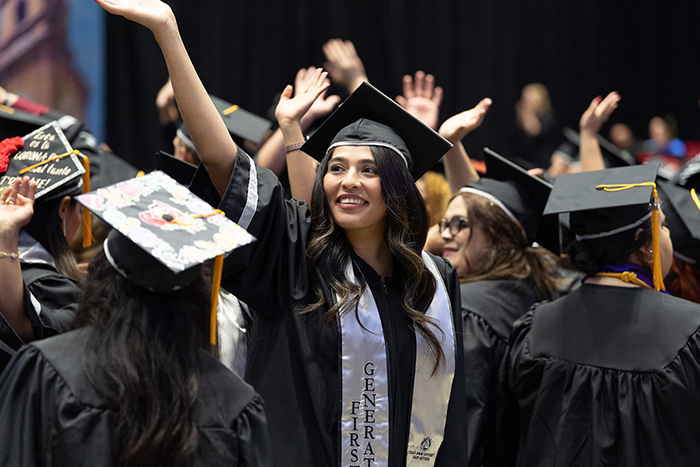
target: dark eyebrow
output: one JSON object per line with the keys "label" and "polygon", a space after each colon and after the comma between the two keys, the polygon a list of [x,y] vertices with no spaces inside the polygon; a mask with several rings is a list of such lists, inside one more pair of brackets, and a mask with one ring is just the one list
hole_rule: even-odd
{"label": "dark eyebrow", "polygon": [[[337,157],[332,157],[330,161],[328,162],[332,162],[336,161],[347,164],[349,162],[348,158],[341,156],[335,156]],[[357,162],[360,164],[372,164],[376,165],[376,160],[372,159],[362,159]]]}

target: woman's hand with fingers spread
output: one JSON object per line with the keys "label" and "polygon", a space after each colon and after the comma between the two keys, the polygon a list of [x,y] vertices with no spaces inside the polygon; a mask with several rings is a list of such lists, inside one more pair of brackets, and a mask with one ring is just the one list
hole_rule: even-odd
{"label": "woman's hand with fingers spread", "polygon": [[171,24],[175,25],[175,17],[169,5],[159,0],[95,0],[101,7],[111,14],[121,16],[142,25],[152,31],[156,35]]}

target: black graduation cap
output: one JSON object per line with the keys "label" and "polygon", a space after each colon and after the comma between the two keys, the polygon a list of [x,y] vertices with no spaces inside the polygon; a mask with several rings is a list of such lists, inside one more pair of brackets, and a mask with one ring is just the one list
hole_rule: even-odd
{"label": "black graduation cap", "polygon": [[178,159],[162,150],[157,153],[156,169],[164,172],[181,184],[187,186],[189,185],[197,170],[197,166],[182,160]]}
{"label": "black graduation cap", "polygon": [[331,115],[300,149],[319,161],[323,159],[330,150],[337,146],[349,145],[368,146],[383,146],[394,150],[405,162],[415,181],[429,169],[451,148],[452,144],[413,116],[398,104],[367,82],[363,82]]}
{"label": "black graduation cap", "polygon": [[76,194],[89,185],[84,179],[89,177],[83,162],[86,158],[73,149],[56,121],[52,121],[22,137],[24,146],[10,157],[7,170],[0,179],[0,192],[12,185],[17,177],[28,176],[37,183],[36,200],[51,200],[62,196]]}
{"label": "black graduation cap", "polygon": [[[559,244],[558,225],[556,216],[543,217],[542,213],[552,188],[550,183],[541,178],[531,175],[523,168],[492,150],[488,148],[483,148],[486,167],[486,178],[479,181],[483,189],[504,203],[519,221],[525,230],[529,242],[537,241],[542,246],[556,253],[560,250]],[[487,183],[488,178],[501,183]]]}
{"label": "black graduation cap", "polygon": [[666,224],[669,228],[674,250],[674,255],[687,262],[694,264],[700,263],[700,201],[698,194],[668,182],[660,181],[658,194],[663,202],[662,209],[666,217]]}
{"label": "black graduation cap", "polygon": [[657,164],[604,169],[604,170],[560,175],[556,179],[543,214],[570,213],[569,228],[579,241],[595,240],[612,236],[621,232],[636,228],[651,217],[654,264],[654,282],[657,290],[663,289],[658,243],[658,218],[655,207]]}
{"label": "black graduation cap", "polygon": [[[637,164],[636,160],[630,155],[617,148],[614,144],[602,136],[597,134],[597,138],[606,167],[624,167]],[[580,134],[569,127],[565,127],[562,131],[567,141],[576,148],[576,154],[570,154],[565,150],[572,158],[578,158],[578,150],[580,146]],[[571,150],[571,146],[566,146],[567,149]]]}
{"label": "black graduation cap", "polygon": [[[258,116],[244,109],[237,105],[232,104],[217,97],[210,95],[210,97],[222,118],[229,132],[239,144],[243,140],[247,140],[257,144],[261,143],[267,131],[272,126],[272,122],[264,118]],[[185,125],[181,123],[177,130],[177,136],[189,147],[194,151],[197,151],[191,140],[190,134]]]}
{"label": "black graduation cap", "polygon": [[688,189],[696,188],[695,189],[700,191],[700,155],[697,155],[686,162],[679,173],[673,178],[673,182]]}
{"label": "black graduation cap", "polygon": [[[104,244],[105,255],[112,266],[129,281],[140,287],[159,293],[166,293],[190,285],[199,273],[199,269],[203,263],[216,257],[214,287],[218,293],[223,256],[234,249],[252,242],[254,238],[239,226],[170,177],[161,171],[155,171],[143,176],[118,183],[77,197],[80,203],[113,228]],[[215,341],[216,293],[213,293],[212,311],[213,315],[212,340]]]}

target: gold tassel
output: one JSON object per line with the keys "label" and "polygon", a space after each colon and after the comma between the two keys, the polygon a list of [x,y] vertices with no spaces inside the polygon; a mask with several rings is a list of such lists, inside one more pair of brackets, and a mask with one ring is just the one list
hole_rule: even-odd
{"label": "gold tassel", "polygon": [[635,187],[652,186],[653,190],[654,205],[652,207],[652,235],[653,275],[654,287],[656,291],[665,290],[662,271],[661,267],[659,245],[659,230],[658,209],[659,211],[658,195],[655,182],[646,182],[642,183],[620,184],[598,185],[595,189],[603,189],[611,192],[624,190]]}
{"label": "gold tassel", "polygon": [[[82,247],[87,248],[91,246],[94,241],[91,228],[91,214],[89,210],[83,208],[82,215],[82,226],[83,238]],[[90,171],[89,160],[87,156],[80,154],[83,167],[86,171],[83,175],[83,192],[87,194],[90,190]]]}
{"label": "gold tassel", "polygon": [[217,316],[218,298],[222,274],[224,255],[220,255],[215,258],[212,283],[210,319],[210,342],[212,345],[216,345],[217,326]]}

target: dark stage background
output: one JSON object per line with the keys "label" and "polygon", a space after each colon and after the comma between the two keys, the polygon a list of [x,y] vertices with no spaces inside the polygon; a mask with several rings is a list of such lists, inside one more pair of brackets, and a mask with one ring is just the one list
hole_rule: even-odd
{"label": "dark stage background", "polygon": [[[465,138],[465,145],[474,158],[481,158],[480,149],[485,145],[507,153],[507,135],[514,122],[514,105],[524,84],[541,81],[550,89],[553,105],[561,124],[577,128],[578,118],[594,96],[618,89],[623,99],[611,120],[628,122],[639,139],[647,138],[647,123],[652,116],[672,113],[678,121],[680,137],[685,140],[700,139],[700,77],[698,20],[700,16],[700,1],[485,0],[439,1],[364,0],[344,1],[294,0],[230,1],[218,0],[171,0],[185,43],[208,91],[263,116],[273,104],[273,97],[292,81],[299,67],[323,64],[322,44],[331,37],[353,40],[372,83],[392,97],[401,92],[401,76],[421,69],[433,74],[445,91],[440,120],[475,105],[482,97],[490,96],[495,102],[481,129]],[[154,101],[158,90],[168,77],[154,38],[146,29],[120,18],[108,18],[108,142],[116,152],[144,170],[153,167],[152,154],[161,147]]]}

